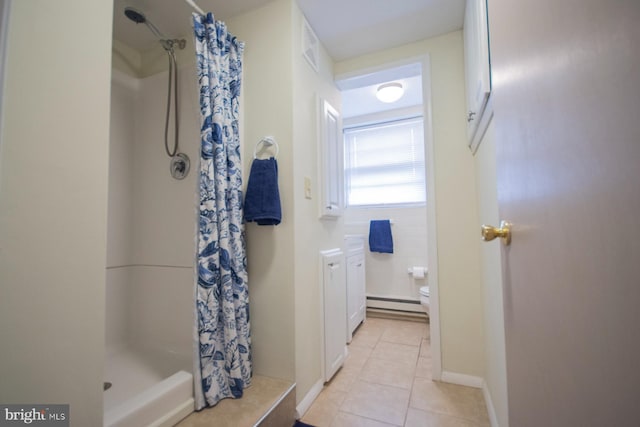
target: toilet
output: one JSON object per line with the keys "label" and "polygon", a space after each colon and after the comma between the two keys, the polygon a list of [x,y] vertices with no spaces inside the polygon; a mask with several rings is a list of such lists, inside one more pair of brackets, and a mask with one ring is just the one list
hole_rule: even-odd
{"label": "toilet", "polygon": [[429,309],[430,305],[429,298],[429,286],[424,286],[419,289],[420,296],[420,302],[428,316],[429,314]]}

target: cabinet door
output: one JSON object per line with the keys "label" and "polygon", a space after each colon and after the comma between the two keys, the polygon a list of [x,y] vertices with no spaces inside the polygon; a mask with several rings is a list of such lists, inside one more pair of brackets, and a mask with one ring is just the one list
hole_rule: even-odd
{"label": "cabinet door", "polygon": [[467,0],[465,15],[464,28],[465,70],[467,104],[467,127],[469,142],[472,143],[479,122],[491,90],[490,71],[489,42],[487,20],[487,9],[486,0]]}
{"label": "cabinet door", "polygon": [[319,180],[321,184],[320,205],[320,218],[327,218],[342,216],[343,204],[343,145],[341,124],[339,112],[334,108],[325,100],[320,99],[320,110],[319,127],[320,131],[319,150],[320,165],[319,170],[320,175]]}
{"label": "cabinet door", "polygon": [[346,291],[345,262],[343,252],[338,250],[321,252],[323,267],[323,284],[324,290],[323,294],[324,322],[324,380],[328,382],[342,365],[346,354],[346,325],[344,320],[346,316]]}

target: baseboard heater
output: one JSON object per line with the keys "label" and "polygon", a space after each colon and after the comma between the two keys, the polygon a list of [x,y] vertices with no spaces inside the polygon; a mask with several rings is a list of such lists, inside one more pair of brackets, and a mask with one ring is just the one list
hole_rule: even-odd
{"label": "baseboard heater", "polygon": [[416,313],[425,315],[424,309],[418,300],[399,298],[380,297],[378,296],[367,295],[367,309],[383,310],[391,312],[406,313]]}

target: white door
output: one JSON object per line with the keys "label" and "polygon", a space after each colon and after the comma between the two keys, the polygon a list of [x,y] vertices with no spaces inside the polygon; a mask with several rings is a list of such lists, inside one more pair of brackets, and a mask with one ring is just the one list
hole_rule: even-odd
{"label": "white door", "polygon": [[501,218],[514,223],[512,245],[502,249],[509,423],[511,427],[637,426],[640,418],[640,366],[638,361],[640,352],[640,49],[640,3],[636,0],[519,0],[489,0],[489,10],[499,211]]}
{"label": "white door", "polygon": [[[499,426],[504,427],[508,426],[507,407],[507,391],[504,324],[503,307],[503,289],[500,239],[481,245],[482,278],[484,302],[485,360],[485,380],[490,397],[492,415]],[[498,211],[496,169],[496,159],[494,129],[493,120],[490,118],[487,127],[480,130],[485,134],[480,140],[475,156],[476,185],[478,201],[479,224],[498,224],[500,220]],[[485,112],[489,117],[493,115],[490,101]]]}

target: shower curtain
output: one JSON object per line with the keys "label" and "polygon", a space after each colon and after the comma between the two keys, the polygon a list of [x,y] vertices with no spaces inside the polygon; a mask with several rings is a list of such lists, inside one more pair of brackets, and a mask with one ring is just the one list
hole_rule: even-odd
{"label": "shower curtain", "polygon": [[201,150],[199,184],[199,221],[197,245],[196,321],[194,337],[195,351],[196,409],[214,405],[224,398],[239,398],[250,384],[252,372],[248,290],[247,285],[246,257],[242,205],[242,185],[238,123],[243,44],[228,32],[225,23],[217,21],[210,12],[205,17],[194,13],[193,17],[200,96],[201,122]]}

